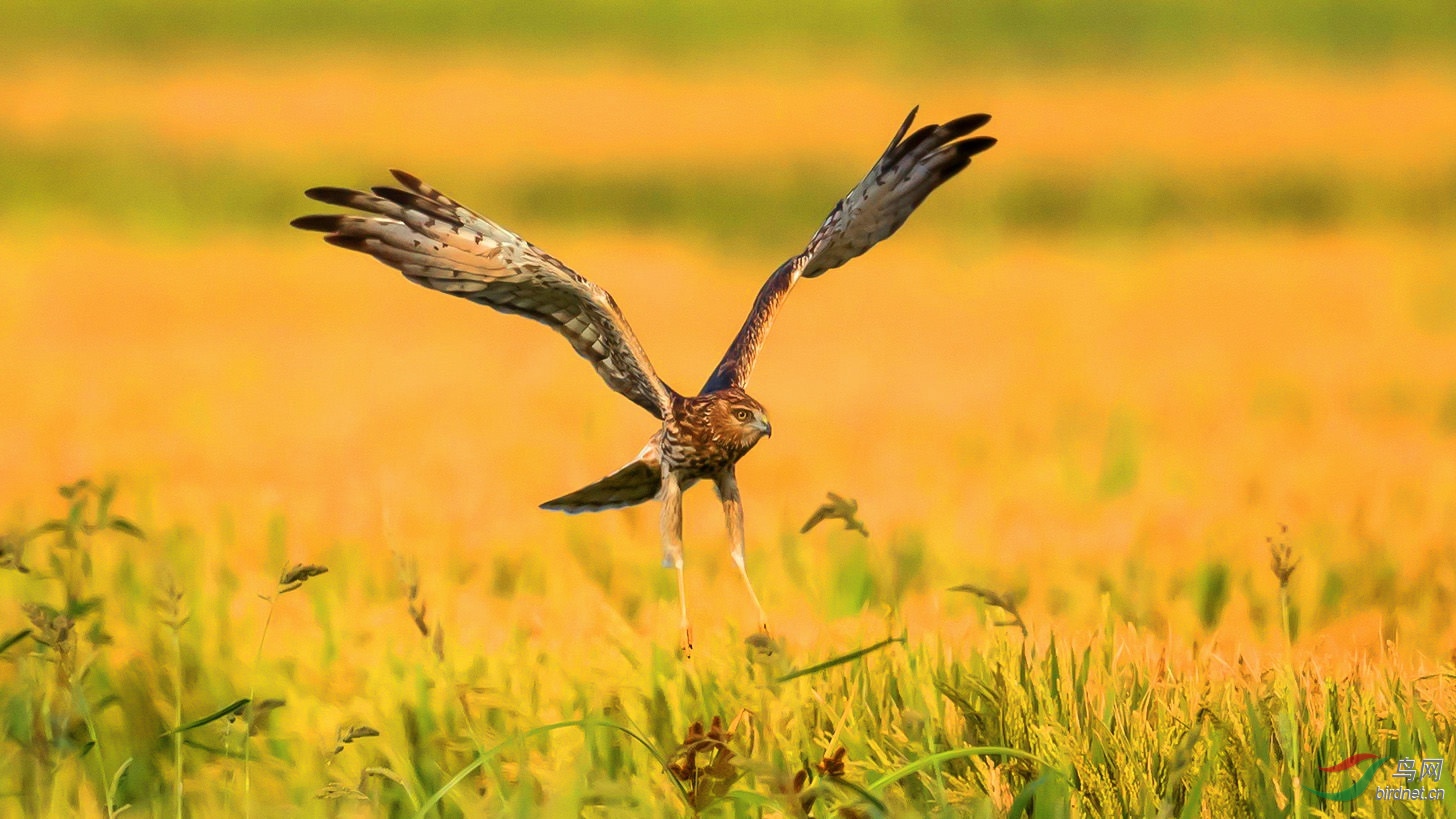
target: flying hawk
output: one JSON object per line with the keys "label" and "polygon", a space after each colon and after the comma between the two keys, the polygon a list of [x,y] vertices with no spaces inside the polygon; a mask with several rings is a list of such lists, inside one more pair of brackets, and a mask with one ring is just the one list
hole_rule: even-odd
{"label": "flying hawk", "polygon": [[376,187],[369,192],[322,186],[305,191],[310,199],[358,210],[364,214],[309,215],[292,221],[294,227],[323,232],[328,243],[367,254],[400,271],[412,282],[548,325],[562,335],[613,389],[661,420],[662,426],[629,463],[594,484],[542,504],[542,508],[576,513],[632,506],[654,498],[662,502],[661,529],[665,565],[677,570],[681,610],[682,648],[688,654],[693,646],[683,580],[681,493],[700,480],[711,479],[724,506],[733,557],[766,632],[766,618],[746,573],[743,513],[734,464],[772,431],[766,411],[745,389],[765,337],[782,302],[799,279],[816,277],[857,257],[898,229],[931,192],[996,143],[992,137],[969,136],[990,121],[987,114],[973,114],[908,132],[917,112],[912,109],[869,174],[835,206],[803,251],[783,263],[764,283],[743,326],[698,394],[685,396],[670,388],[657,374],[617,304],[607,292],[524,239],[472,211],[405,171],[391,171],[402,187]]}

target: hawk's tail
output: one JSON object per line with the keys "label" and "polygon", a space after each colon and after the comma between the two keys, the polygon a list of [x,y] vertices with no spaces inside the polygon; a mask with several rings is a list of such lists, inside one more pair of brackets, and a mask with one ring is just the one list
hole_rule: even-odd
{"label": "hawk's tail", "polygon": [[541,508],[574,514],[620,508],[634,505],[653,499],[658,493],[661,483],[660,468],[639,458],[599,481],[583,488],[541,504]]}

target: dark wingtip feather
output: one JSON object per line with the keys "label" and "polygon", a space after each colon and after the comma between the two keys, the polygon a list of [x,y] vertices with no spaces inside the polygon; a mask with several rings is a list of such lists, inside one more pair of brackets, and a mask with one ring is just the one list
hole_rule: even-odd
{"label": "dark wingtip feather", "polygon": [[378,186],[370,189],[374,194],[404,208],[418,211],[450,224],[461,225],[460,216],[452,212],[448,203],[431,198],[427,195],[385,186]]}
{"label": "dark wingtip feather", "polygon": [[942,153],[950,155],[948,160],[941,165],[937,173],[938,180],[937,185],[953,177],[969,165],[973,157],[983,152],[996,144],[996,139],[989,137],[978,137],[953,143],[947,147],[942,149]]}
{"label": "dark wingtip feather", "polygon": [[410,191],[384,186],[376,186],[371,189],[373,193],[395,204],[405,208],[418,210],[429,213],[438,213],[438,208],[421,195]]}
{"label": "dark wingtip feather", "polygon": [[981,136],[954,143],[957,155],[968,158],[984,152],[997,144],[998,140],[993,137]]}
{"label": "dark wingtip feather", "polygon": [[418,194],[408,191],[386,186],[375,186],[370,189],[374,194],[403,207],[430,210],[428,203],[423,201]]}
{"label": "dark wingtip feather", "polygon": [[549,511],[559,511],[573,516],[587,512],[602,511],[605,509],[618,508],[613,506],[594,507],[590,505],[583,505],[570,500],[571,496],[569,495],[539,504],[538,508]]}
{"label": "dark wingtip feather", "polygon": [[934,138],[939,132],[940,126],[932,124],[921,127],[895,146],[891,154],[892,159],[897,162],[909,155],[928,141]]}
{"label": "dark wingtip feather", "polygon": [[323,237],[325,242],[343,248],[353,250],[364,250],[365,239],[357,236],[349,236],[331,233]]}
{"label": "dark wingtip feather", "polygon": [[305,196],[313,200],[335,205],[348,206],[357,196],[361,195],[359,191],[345,188],[329,186],[312,187],[304,192]]}
{"label": "dark wingtip feather", "polygon": [[[940,165],[935,172],[931,186],[925,190],[925,196],[945,182],[957,175],[971,163],[971,157],[956,153]],[[924,201],[923,197],[918,201]]]}
{"label": "dark wingtip feather", "polygon": [[337,230],[342,219],[341,215],[331,214],[318,214],[298,217],[290,222],[291,226],[299,229],[331,233]]}
{"label": "dark wingtip feather", "polygon": [[958,137],[974,132],[988,123],[992,117],[985,113],[977,113],[956,118],[947,122],[941,126],[945,131],[954,133]]}
{"label": "dark wingtip feather", "polygon": [[923,126],[901,142],[893,146],[890,154],[892,161],[898,162],[919,151],[933,151],[971,133],[987,124],[991,118],[989,114],[979,113],[960,117],[938,125],[933,124]]}
{"label": "dark wingtip feather", "polygon": [[894,151],[910,128],[919,110],[919,106],[917,103],[911,110],[897,131],[886,149],[885,154]]}
{"label": "dark wingtip feather", "polygon": [[919,106],[917,103],[909,112],[902,124],[896,138],[896,141],[906,133],[912,125],[918,114]]}
{"label": "dark wingtip feather", "polygon": [[417,193],[421,192],[423,185],[423,181],[416,176],[406,171],[398,169],[390,169],[390,173],[395,179],[408,188]]}

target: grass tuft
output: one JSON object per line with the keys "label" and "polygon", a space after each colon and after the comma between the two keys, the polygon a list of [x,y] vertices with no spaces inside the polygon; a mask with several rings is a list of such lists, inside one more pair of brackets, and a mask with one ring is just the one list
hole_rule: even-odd
{"label": "grass tuft", "polygon": [[[133,535],[102,524],[120,498],[90,483],[72,485],[56,518],[26,531],[31,572],[0,575],[17,596],[0,674],[0,739],[14,763],[0,770],[0,811],[33,815],[85,813],[331,815],[341,812],[416,816],[688,813],[785,816],[1092,815],[1178,816],[1308,814],[1323,767],[1361,749],[1389,756],[1438,756],[1452,738],[1451,670],[1389,655],[1380,662],[1345,663],[1210,641],[1191,651],[1122,617],[1107,592],[1098,628],[1081,631],[1056,623],[1035,637],[1025,628],[1026,599],[971,586],[956,587],[1006,614],[1020,635],[968,625],[964,637],[912,638],[908,632],[783,673],[794,641],[709,639],[691,664],[628,625],[597,630],[590,645],[545,644],[533,620],[497,616],[482,631],[444,605],[424,615],[424,581],[416,573],[339,554],[328,560],[330,583],[317,584],[323,566],[284,561],[282,521],[270,524],[281,570],[265,608],[242,606],[244,584],[220,568],[212,581],[189,560],[197,546],[188,537],[164,535],[145,542],[160,564],[151,576],[130,562]],[[1270,541],[1270,568],[1293,605],[1303,564],[1283,527]],[[251,669],[221,636],[241,610],[262,629]],[[523,570],[546,578],[548,591],[610,588],[544,571],[535,553],[521,556]],[[316,628],[335,628],[339,642],[357,647],[331,659],[318,651]],[[1254,584],[1228,583],[1224,619],[1231,619]],[[397,613],[383,622],[330,616],[330,607]],[[264,663],[263,645],[274,621],[290,634]],[[282,595],[305,585],[310,606],[278,605]],[[1400,815],[1395,806],[1372,799],[1359,807],[1376,816]],[[881,613],[868,613],[852,624],[881,629]],[[1183,626],[1206,640],[1195,611]],[[441,623],[467,638],[446,643]],[[474,572],[443,561],[429,570]],[[1172,572],[1159,583],[1179,597]],[[1251,571],[1230,563],[1231,578]]]}

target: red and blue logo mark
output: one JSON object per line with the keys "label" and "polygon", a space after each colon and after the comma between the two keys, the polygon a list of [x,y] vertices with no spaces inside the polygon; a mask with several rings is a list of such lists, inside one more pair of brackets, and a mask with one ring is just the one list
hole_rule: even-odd
{"label": "red and blue logo mark", "polygon": [[[1420,783],[1427,778],[1437,781],[1441,780],[1444,763],[1444,758],[1400,758],[1397,762],[1394,778],[1405,780],[1405,785],[1378,788],[1375,797],[1380,800],[1439,800],[1445,797],[1445,789],[1421,787]],[[1359,753],[1350,756],[1338,763],[1319,769],[1326,774],[1336,774],[1355,769],[1363,763],[1373,761],[1352,784],[1342,790],[1327,792],[1306,786],[1306,790],[1326,800],[1340,802],[1349,802],[1365,794],[1383,765],[1394,758],[1369,753]]]}
{"label": "red and blue logo mark", "polygon": [[1372,753],[1358,753],[1350,756],[1337,764],[1319,769],[1325,773],[1341,773],[1369,760],[1377,760],[1374,764],[1370,765],[1353,784],[1341,790],[1333,792],[1326,792],[1305,786],[1307,790],[1324,799],[1343,802],[1355,800],[1368,789],[1379,770],[1390,758],[1381,758]]}

